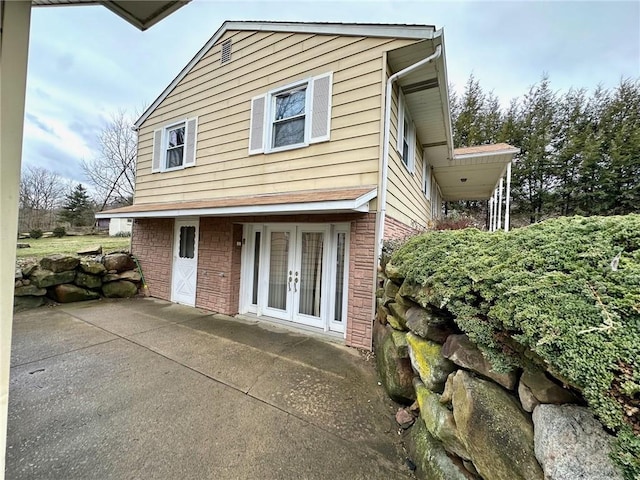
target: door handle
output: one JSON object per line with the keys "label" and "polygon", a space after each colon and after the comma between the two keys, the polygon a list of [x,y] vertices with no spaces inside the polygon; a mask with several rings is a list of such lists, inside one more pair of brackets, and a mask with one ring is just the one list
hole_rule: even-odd
{"label": "door handle", "polygon": [[291,292],[291,287],[292,275],[291,277],[292,271],[289,271],[288,284],[288,291]]}
{"label": "door handle", "polygon": [[295,272],[296,278],[295,276],[294,283],[294,293],[297,293],[298,289],[297,291],[298,276],[298,272]]}

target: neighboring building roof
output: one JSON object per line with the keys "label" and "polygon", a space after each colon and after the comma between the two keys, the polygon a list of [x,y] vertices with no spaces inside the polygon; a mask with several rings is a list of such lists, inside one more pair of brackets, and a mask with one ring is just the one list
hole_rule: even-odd
{"label": "neighboring building roof", "polygon": [[159,0],[149,1],[115,0],[104,1],[94,0],[32,0],[32,6],[70,6],[93,5],[102,5],[139,29],[144,31],[186,4],[192,0]]}
{"label": "neighboring building roof", "polygon": [[160,217],[199,216],[272,214],[279,214],[335,212],[368,212],[368,202],[377,196],[377,186],[366,186],[356,188],[321,190],[313,190],[297,192],[229,197],[207,200],[183,202],[170,202],[136,205],[123,207],[96,213],[96,218],[137,218]]}
{"label": "neighboring building roof", "polygon": [[225,21],[209,40],[147,109],[135,123],[134,127],[139,128],[142,124],[190,71],[206,54],[227,31],[261,31],[329,35],[378,37],[422,40],[433,38],[436,31],[434,26],[426,25],[386,24],[324,23],[290,22],[233,21]]}

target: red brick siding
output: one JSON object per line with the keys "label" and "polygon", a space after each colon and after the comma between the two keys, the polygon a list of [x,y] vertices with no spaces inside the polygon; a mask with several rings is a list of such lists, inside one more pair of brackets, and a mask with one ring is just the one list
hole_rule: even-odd
{"label": "red brick siding", "polygon": [[370,350],[372,345],[372,329],[374,314],[374,272],[377,267],[375,239],[376,213],[370,213],[360,217],[351,223],[350,243],[349,276],[348,326],[346,334],[346,345]]}
{"label": "red brick siding", "polygon": [[385,217],[384,234],[384,239],[402,239],[415,234],[419,233],[419,230],[403,223],[391,217],[387,216]]}
{"label": "red brick siding", "polygon": [[234,231],[237,230],[229,218],[200,217],[200,232],[198,250],[198,270],[196,300],[196,306],[224,314],[233,315],[238,313],[238,298],[240,271],[234,264],[239,262],[241,247],[236,246],[237,236],[237,231],[234,239]]}
{"label": "red brick siding", "polygon": [[132,233],[132,252],[138,259],[144,275],[151,296],[170,301],[171,292],[172,256],[174,224],[174,219],[138,219],[134,221]]}

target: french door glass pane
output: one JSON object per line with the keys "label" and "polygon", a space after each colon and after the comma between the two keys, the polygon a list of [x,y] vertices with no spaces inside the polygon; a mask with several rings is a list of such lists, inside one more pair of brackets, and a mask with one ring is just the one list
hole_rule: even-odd
{"label": "french door glass pane", "polygon": [[252,299],[252,304],[257,306],[258,290],[258,279],[260,260],[261,234],[261,232],[256,232],[254,242],[254,251],[253,274]]}
{"label": "french door glass pane", "polygon": [[302,232],[301,256],[300,287],[299,313],[314,316],[320,316],[321,296],[323,246],[324,234],[320,232]]}
{"label": "french door glass pane", "polygon": [[269,278],[268,307],[277,309],[286,310],[288,261],[289,256],[290,240],[288,232],[271,232],[270,245],[271,243]]}
{"label": "french door glass pane", "polygon": [[343,310],[343,304],[345,257],[346,237],[346,233],[337,233],[337,247],[336,270],[335,308],[334,315],[334,320],[337,322],[342,322]]}

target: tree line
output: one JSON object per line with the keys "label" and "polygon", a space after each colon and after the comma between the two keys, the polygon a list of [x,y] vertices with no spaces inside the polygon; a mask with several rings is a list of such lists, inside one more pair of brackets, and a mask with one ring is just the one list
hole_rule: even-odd
{"label": "tree line", "polygon": [[51,230],[60,223],[72,226],[92,226],[94,221],[94,212],[110,207],[116,207],[132,204],[135,184],[136,152],[137,144],[135,132],[130,128],[134,121],[126,112],[120,111],[110,118],[97,137],[98,155],[91,160],[82,160],[80,165],[91,191],[81,183],[75,183],[46,168],[26,165],[22,170],[19,201],[19,232],[28,232],[35,229],[42,230]]}
{"label": "tree line", "polygon": [[[565,215],[603,215],[624,214],[640,211],[640,80],[622,79],[614,89],[606,89],[600,86],[590,93],[586,90],[573,88],[564,93],[553,91],[549,76],[545,75],[521,97],[512,100],[506,108],[502,107],[494,93],[483,90],[478,80],[471,75],[460,97],[452,93],[451,100],[454,147],[460,147],[500,142],[508,143],[522,150],[514,159],[512,175],[512,212],[523,221],[533,223],[549,217]],[[486,209],[486,202],[458,202],[449,208],[478,212]]]}

